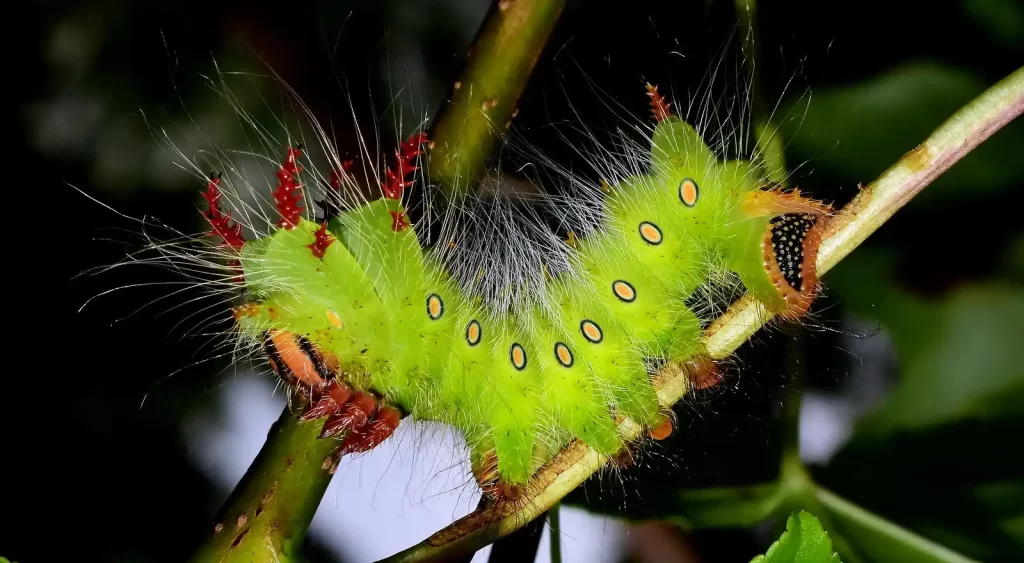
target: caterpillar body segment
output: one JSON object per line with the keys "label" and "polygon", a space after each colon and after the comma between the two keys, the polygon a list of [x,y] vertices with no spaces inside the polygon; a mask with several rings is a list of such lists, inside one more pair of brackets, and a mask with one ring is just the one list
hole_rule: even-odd
{"label": "caterpillar body segment", "polygon": [[574,438],[612,458],[626,447],[616,421],[625,415],[660,440],[672,430],[652,383],[647,360],[670,360],[690,364],[695,388],[709,387],[721,380],[701,346],[702,319],[685,302],[718,270],[732,271],[769,310],[791,318],[803,315],[818,291],[814,263],[828,206],[762,183],[762,175],[750,161],[721,161],[693,127],[674,115],[655,89],[650,90],[655,121],[647,170],[608,185],[601,228],[573,244],[568,271],[549,279],[542,301],[499,311],[462,288],[434,254],[422,248],[416,228],[405,219],[402,197],[425,137],[417,134],[401,144],[381,186],[382,199],[334,211],[322,222],[310,221],[296,211],[302,169],[294,161],[301,152],[290,150],[278,176],[281,184],[274,195],[282,219],[270,237],[240,242],[226,215],[217,209],[216,182],[211,181],[208,218],[213,228],[237,254],[249,302],[235,310],[242,335],[264,343],[270,363],[285,382],[308,395],[303,420],[324,420],[323,437],[342,437],[341,452],[366,451],[390,435],[403,415],[446,423],[461,431],[470,449],[473,470],[486,492],[505,495],[520,491],[537,469]]}

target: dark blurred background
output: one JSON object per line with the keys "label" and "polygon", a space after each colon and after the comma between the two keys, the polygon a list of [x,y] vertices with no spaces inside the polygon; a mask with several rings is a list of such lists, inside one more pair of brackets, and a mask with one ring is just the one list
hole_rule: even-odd
{"label": "dark blurred background", "polygon": [[[0,555],[25,563],[48,561],[180,561],[207,533],[209,520],[251,459],[283,403],[269,381],[211,358],[209,337],[181,338],[179,320],[199,310],[184,297],[129,314],[169,290],[154,284],[108,295],[78,312],[87,299],[116,286],[175,280],[167,271],[127,268],[95,277],[75,277],[84,270],[118,261],[137,239],[138,225],[93,202],[74,187],[131,217],[152,216],[185,232],[199,232],[199,182],[171,164],[151,128],[166,127],[188,149],[200,126],[224,146],[240,143],[229,106],[205,85],[215,60],[223,71],[264,72],[268,64],[325,120],[354,111],[362,123],[377,123],[386,146],[441,106],[489,2],[431,0],[147,3],[100,1],[25,3],[29,15],[7,20],[19,37],[13,57],[23,69],[8,78],[17,124],[8,176],[8,228],[19,231],[7,247],[10,295],[2,459],[6,475],[0,488]],[[773,478],[780,439],[776,419],[788,372],[804,373],[801,451],[821,482],[859,504],[975,558],[993,562],[1024,559],[1024,466],[1017,453],[1024,420],[1024,224],[1019,217],[1024,175],[1024,129],[1016,121],[938,180],[826,278],[826,293],[809,325],[799,331],[767,330],[741,350],[727,388],[678,407],[681,432],[622,476],[590,483],[575,499],[595,511],[640,517],[671,518],[673,488],[752,483]],[[926,2],[759,2],[761,70],[765,96],[779,107],[794,185],[841,205],[967,101],[1024,63],[1024,8],[1015,0]],[[544,127],[564,119],[599,120],[603,104],[612,99],[637,116],[646,115],[645,80],[684,100],[737,38],[730,2],[570,2],[523,97],[515,124],[523,139],[558,157],[570,158]],[[764,529],[682,533],[639,527],[627,536],[623,522],[606,520],[580,533],[581,545],[617,534],[601,560],[644,560],[653,537],[669,538],[660,560],[747,561],[771,541]],[[362,561],[380,552],[332,542],[330,526],[322,525],[309,537],[309,561]],[[328,496],[321,511],[393,510],[379,499],[370,510],[347,498]],[[365,470],[350,485],[371,492],[404,488]],[[458,515],[449,506],[413,535],[417,540]],[[739,77],[735,60],[722,65],[721,80]],[[396,124],[394,100],[407,120]]]}

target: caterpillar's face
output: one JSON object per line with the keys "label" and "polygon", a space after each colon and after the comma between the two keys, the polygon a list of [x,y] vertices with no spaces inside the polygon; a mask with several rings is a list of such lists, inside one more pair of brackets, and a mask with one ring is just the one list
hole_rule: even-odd
{"label": "caterpillar's face", "polygon": [[765,267],[770,280],[788,307],[782,314],[788,317],[799,317],[806,312],[817,293],[817,282],[816,261],[824,222],[819,216],[795,213],[782,215],[772,218],[766,226],[762,248]]}

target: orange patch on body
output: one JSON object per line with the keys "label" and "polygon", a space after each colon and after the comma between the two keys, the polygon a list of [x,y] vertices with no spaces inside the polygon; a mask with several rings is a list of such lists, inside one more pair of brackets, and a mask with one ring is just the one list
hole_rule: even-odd
{"label": "orange patch on body", "polygon": [[338,314],[332,310],[328,310],[326,314],[330,324],[336,328],[341,329],[343,326],[342,320]]}
{"label": "orange patch on body", "polygon": [[284,331],[273,331],[270,336],[279,357],[294,377],[304,384],[313,387],[318,387],[325,383],[317,371],[312,361],[299,344],[297,336],[292,333]]}
{"label": "orange patch on body", "polygon": [[248,303],[235,307],[232,311],[233,317],[238,320],[244,317],[254,317],[258,315],[259,311],[259,305],[254,303]]}

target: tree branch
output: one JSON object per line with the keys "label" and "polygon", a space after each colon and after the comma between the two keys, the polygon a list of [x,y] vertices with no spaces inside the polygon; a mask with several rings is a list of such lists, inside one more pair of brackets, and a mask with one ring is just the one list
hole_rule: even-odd
{"label": "tree branch", "polygon": [[332,476],[335,458],[332,454],[339,441],[317,439],[322,426],[314,424],[300,425],[296,416],[287,407],[269,432],[266,443],[218,515],[210,537],[191,558],[192,563],[272,563],[298,560],[303,539]]}
{"label": "tree branch", "polygon": [[[926,186],[997,131],[1024,112],[1024,71],[1023,67],[1003,79],[953,115],[922,143],[908,153],[862,191],[830,221],[817,257],[818,271],[824,274],[851,252]],[[435,560],[457,553],[470,553],[516,530],[543,513],[602,467],[607,460],[579,441],[573,441],[534,475],[524,498],[519,501],[475,511],[416,545],[383,560],[392,563]],[[759,302],[748,295],[740,299],[707,329],[704,339],[709,354],[716,359],[725,359],[772,317]],[[659,400],[665,405],[673,405],[687,390],[686,369],[674,364],[654,378]],[[641,429],[627,418],[620,425],[620,434],[634,440]]]}
{"label": "tree branch", "polygon": [[465,194],[487,166],[495,144],[505,133],[536,62],[567,0],[501,0],[494,2],[487,20],[470,52],[471,58],[461,79],[454,85],[450,103],[443,109],[431,134],[428,168],[431,182],[436,182],[450,199],[456,199]]}

